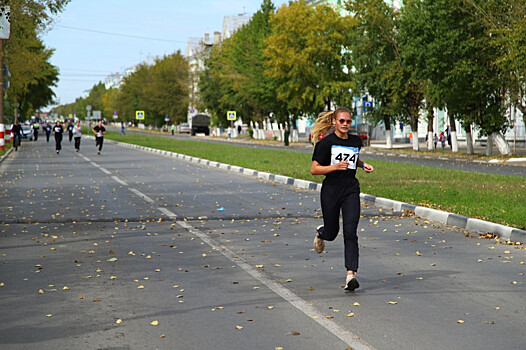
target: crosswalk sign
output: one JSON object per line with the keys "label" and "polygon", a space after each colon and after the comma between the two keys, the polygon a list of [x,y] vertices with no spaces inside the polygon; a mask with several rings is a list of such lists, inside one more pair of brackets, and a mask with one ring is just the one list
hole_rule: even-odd
{"label": "crosswalk sign", "polygon": [[227,114],[227,120],[231,121],[235,121],[236,119],[236,111],[228,111]]}
{"label": "crosswalk sign", "polygon": [[139,120],[144,120],[145,118],[145,112],[143,111],[138,111],[140,110],[136,111],[136,119]]}

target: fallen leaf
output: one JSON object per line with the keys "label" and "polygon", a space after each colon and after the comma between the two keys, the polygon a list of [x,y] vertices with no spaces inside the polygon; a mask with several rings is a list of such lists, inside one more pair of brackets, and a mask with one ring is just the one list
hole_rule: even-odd
{"label": "fallen leaf", "polygon": [[239,330],[243,329],[243,327],[238,325],[236,325],[236,328]]}
{"label": "fallen leaf", "polygon": [[123,320],[122,319],[118,319],[114,322],[117,324],[119,324],[123,323]]}
{"label": "fallen leaf", "polygon": [[166,337],[165,334],[161,334],[160,337],[161,338],[165,338]]}
{"label": "fallen leaf", "polygon": [[63,290],[69,290],[69,287],[65,286],[64,285]]}
{"label": "fallen leaf", "polygon": [[353,317],[355,314],[352,312],[348,314],[347,313],[346,317]]}
{"label": "fallen leaf", "polygon": [[153,326],[158,326],[159,324],[160,323],[156,320],[154,321],[152,321],[151,324]]}
{"label": "fallen leaf", "polygon": [[398,303],[395,301],[388,301],[388,304],[394,305]]}
{"label": "fallen leaf", "polygon": [[113,257],[115,258],[111,258],[106,261],[110,262],[114,262],[117,261],[117,258]]}
{"label": "fallen leaf", "polygon": [[457,323],[462,324],[466,323],[465,322],[464,320],[458,320]]}

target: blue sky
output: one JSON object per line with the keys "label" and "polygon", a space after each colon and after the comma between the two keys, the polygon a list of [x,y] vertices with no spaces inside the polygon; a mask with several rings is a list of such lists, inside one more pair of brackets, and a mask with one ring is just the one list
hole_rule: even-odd
{"label": "blue sky", "polygon": [[[224,1],[192,0],[187,1],[175,0],[152,0],[148,1],[128,0],[71,0],[64,12],[59,15],[50,31],[42,36],[46,46],[56,50],[50,62],[60,69],[60,81],[54,90],[61,105],[74,102],[77,97],[83,96],[83,91],[87,90],[111,73],[121,72],[126,68],[146,60],[148,56],[160,56],[180,50],[185,55],[188,37],[202,38],[207,31],[212,37],[214,31],[222,31],[223,17],[244,13],[250,16],[260,9],[262,0],[228,0]],[[274,5],[279,8],[285,1],[275,0]],[[136,38],[145,37],[150,39]]]}

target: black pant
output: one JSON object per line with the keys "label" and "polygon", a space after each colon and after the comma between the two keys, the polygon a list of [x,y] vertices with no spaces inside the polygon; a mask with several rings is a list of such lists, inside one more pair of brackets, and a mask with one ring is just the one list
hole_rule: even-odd
{"label": "black pant", "polygon": [[73,137],[73,132],[71,131],[69,131],[69,142],[71,142]]}
{"label": "black pant", "polygon": [[339,230],[339,224],[340,210],[343,218],[343,232],[344,244],[345,266],[347,270],[357,271],[359,263],[359,251],[357,231],[360,215],[360,193],[358,181],[355,178],[354,182],[350,183],[346,186],[327,184],[323,184],[320,195],[324,226],[321,233],[320,238],[328,241],[332,241],[337,237]]}
{"label": "black pant", "polygon": [[56,149],[57,151],[61,150],[62,134],[56,133],[55,136]]}
{"label": "black pant", "polygon": [[34,132],[34,141],[37,141],[38,139],[38,130],[34,130],[33,134]]}
{"label": "black pant", "polygon": [[99,153],[102,149],[103,143],[103,137],[96,137],[96,146],[100,147],[99,148]]}
{"label": "black pant", "polygon": [[46,141],[49,142],[50,134],[50,132],[46,132]]}
{"label": "black pant", "polygon": [[75,144],[75,149],[77,150],[81,149],[80,148],[81,137],[76,137],[74,138]]}

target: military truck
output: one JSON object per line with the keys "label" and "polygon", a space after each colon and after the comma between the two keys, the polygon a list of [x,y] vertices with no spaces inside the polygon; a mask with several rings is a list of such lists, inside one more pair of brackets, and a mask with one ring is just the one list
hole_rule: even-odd
{"label": "military truck", "polygon": [[202,114],[198,114],[193,117],[191,121],[191,135],[194,136],[198,133],[204,133],[207,137],[210,133],[210,127],[209,129],[210,121],[210,116],[209,116]]}

